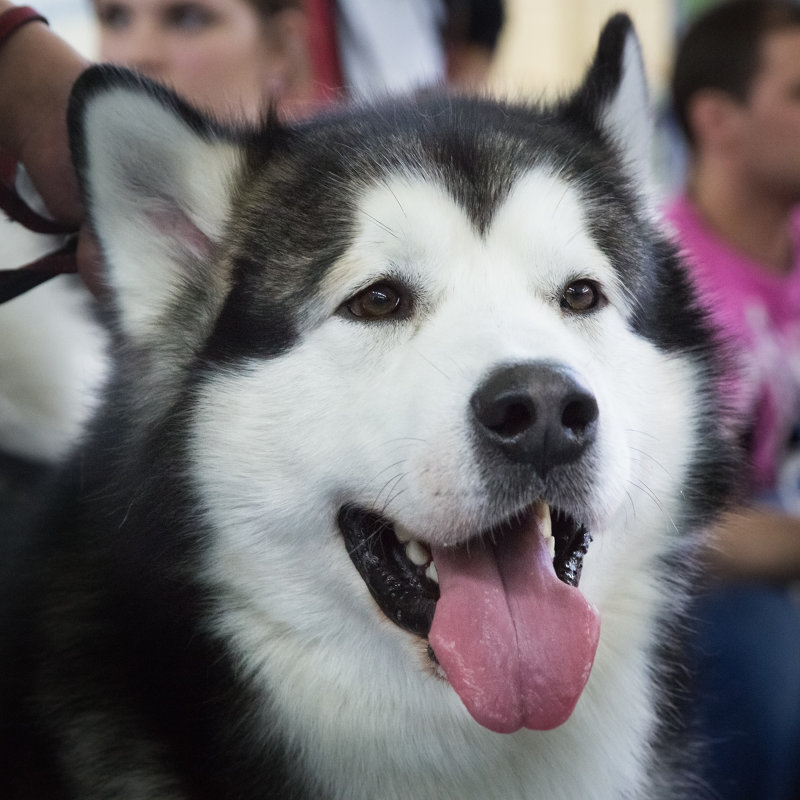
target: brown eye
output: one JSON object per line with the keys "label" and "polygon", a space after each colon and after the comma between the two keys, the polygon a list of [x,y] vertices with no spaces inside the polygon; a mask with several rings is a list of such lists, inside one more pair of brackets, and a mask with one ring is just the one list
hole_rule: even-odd
{"label": "brown eye", "polygon": [[577,313],[581,313],[589,311],[597,307],[601,299],[601,294],[598,286],[593,281],[587,280],[577,280],[567,286],[565,289],[561,299],[561,307],[566,310]]}
{"label": "brown eye", "polygon": [[396,314],[401,307],[402,301],[402,295],[396,287],[386,283],[381,283],[368,287],[346,303],[346,307],[351,314],[358,318],[367,320],[372,319],[384,319]]}

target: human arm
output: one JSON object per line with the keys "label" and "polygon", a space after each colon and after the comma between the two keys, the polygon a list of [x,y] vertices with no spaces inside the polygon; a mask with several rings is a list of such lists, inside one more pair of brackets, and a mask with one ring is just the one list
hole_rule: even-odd
{"label": "human arm", "polygon": [[[13,154],[24,166],[51,214],[62,222],[77,225],[83,218],[76,176],[70,161],[66,120],[66,110],[72,85],[87,65],[86,61],[41,22],[30,22],[17,29],[0,49],[0,147]],[[0,14],[15,6],[7,0],[0,0]]]}
{"label": "human arm", "polygon": [[[86,227],[82,226],[83,214],[77,178],[70,157],[66,117],[70,92],[75,81],[89,63],[40,21],[33,21],[20,26],[0,47],[0,148],[12,154],[24,167],[50,213],[59,221],[80,229],[77,254],[78,271],[92,291],[99,293],[101,289],[99,282],[100,257],[96,243]],[[0,0],[0,14],[16,6],[7,0]]]}
{"label": "human arm", "polygon": [[742,506],[726,513],[708,532],[707,546],[704,553],[706,564],[713,575],[725,579],[753,579],[782,583],[800,579],[800,520],[779,511],[758,506],[746,507]]}

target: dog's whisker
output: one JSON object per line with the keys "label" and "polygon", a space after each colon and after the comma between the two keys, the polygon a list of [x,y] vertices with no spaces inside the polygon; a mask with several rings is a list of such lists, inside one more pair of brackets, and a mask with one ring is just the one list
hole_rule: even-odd
{"label": "dog's whisker", "polygon": [[[374,508],[380,508],[383,513],[389,505],[394,496],[394,492],[397,486],[407,474],[405,471],[397,474],[385,482],[377,494],[374,501]],[[381,497],[386,493],[386,500],[381,504]]]}
{"label": "dog's whisker", "polygon": [[372,215],[366,212],[363,212],[366,217],[371,220],[379,227],[391,236],[392,238],[397,239],[399,238],[397,233],[388,225],[382,222]]}
{"label": "dog's whisker", "polygon": [[391,186],[388,186],[389,192],[393,197],[399,209],[403,216],[407,218],[407,214],[403,205],[397,196],[394,190]]}
{"label": "dog's whisker", "polygon": [[424,361],[435,370],[444,377],[448,380],[452,380],[452,376],[447,373],[427,356],[421,352],[418,348],[414,348],[414,352]]}
{"label": "dog's whisker", "polygon": [[658,495],[654,492],[642,481],[638,481],[633,479],[629,479],[629,483],[649,497],[667,521],[675,533],[680,533],[679,529],[672,515],[667,511]]}
{"label": "dog's whisker", "polygon": [[632,428],[626,428],[625,431],[630,434],[634,434],[639,437],[644,437],[649,439],[654,442],[659,442],[659,437],[650,431]]}
{"label": "dog's whisker", "polygon": [[634,499],[630,490],[626,488],[625,493],[628,501],[627,505],[624,506],[626,518],[626,524],[628,521],[628,505],[630,506],[630,513],[633,515],[634,521],[637,517],[637,512],[636,505]]}
{"label": "dog's whisker", "polygon": [[661,460],[657,458],[651,453],[639,448],[630,445],[631,452],[636,453],[640,461],[641,460],[648,460],[660,469],[668,477],[672,477],[672,473]]}
{"label": "dog's whisker", "polygon": [[[377,473],[376,472],[375,479],[380,478],[385,473],[390,470],[394,470],[398,467],[405,463],[407,459],[403,458],[389,464]],[[379,494],[380,497],[380,491]]]}
{"label": "dog's whisker", "polygon": [[383,507],[382,511],[385,512],[391,503],[393,503],[404,494],[407,492],[407,488],[405,487],[401,489],[396,489],[397,483],[395,486]]}

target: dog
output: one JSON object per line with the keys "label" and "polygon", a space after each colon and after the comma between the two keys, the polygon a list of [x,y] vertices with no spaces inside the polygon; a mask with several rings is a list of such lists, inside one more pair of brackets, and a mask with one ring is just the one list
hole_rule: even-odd
{"label": "dog", "polygon": [[39,527],[16,543],[5,582],[4,738],[6,797],[127,799],[550,800],[686,797],[667,656],[689,588],[697,532],[727,502],[733,458],[720,418],[718,346],[680,260],[654,215],[647,174],[650,113],[639,45],[629,18],[618,14],[603,29],[593,62],[576,93],[548,105],[524,106],[487,99],[432,95],[335,111],[289,127],[269,118],[259,131],[227,131],[159,86],[110,66],[93,67],[76,83],[69,115],[72,145],[89,216],[104,253],[115,313],[113,369],[102,407],[63,473]]}

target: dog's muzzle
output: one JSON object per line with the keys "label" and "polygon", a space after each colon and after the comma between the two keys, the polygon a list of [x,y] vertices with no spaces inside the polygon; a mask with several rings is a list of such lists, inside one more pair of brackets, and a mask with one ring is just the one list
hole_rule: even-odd
{"label": "dog's muzzle", "polygon": [[598,403],[573,372],[563,365],[543,362],[501,366],[489,374],[470,398],[468,409],[485,482],[487,504],[504,510],[501,517],[480,531],[447,531],[448,539],[409,529],[373,510],[350,504],[341,507],[338,522],[350,557],[383,613],[400,627],[429,640],[431,652],[475,720],[496,732],[510,732],[522,727],[545,729],[559,725],[569,716],[587,680],[599,638],[599,615],[577,588],[591,535],[579,518],[549,505],[559,497],[571,503],[572,510],[583,508],[576,486],[586,489],[587,453],[596,439],[599,420]]}

